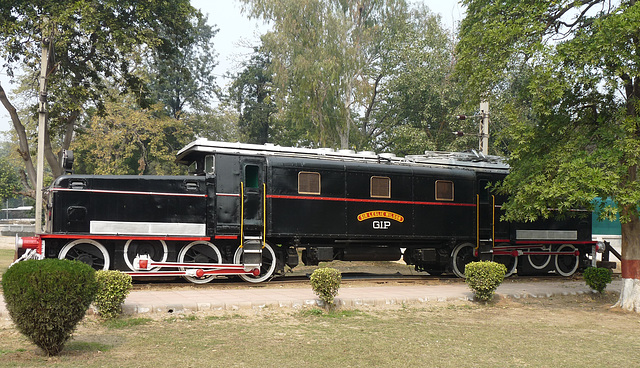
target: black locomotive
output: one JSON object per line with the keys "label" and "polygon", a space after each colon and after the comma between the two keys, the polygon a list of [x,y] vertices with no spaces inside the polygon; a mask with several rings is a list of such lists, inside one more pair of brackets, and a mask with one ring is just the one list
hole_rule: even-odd
{"label": "black locomotive", "polygon": [[590,212],[562,220],[550,220],[528,223],[500,222],[502,198],[491,193],[491,184],[503,180],[509,168],[499,157],[470,153],[428,152],[424,155],[399,158],[392,155],[341,150],[293,148],[198,140],[186,146],[177,155],[178,162],[189,166],[190,176],[98,176],[68,175],[58,178],[48,190],[49,206],[46,232],[19,240],[23,248],[35,248],[40,256],[79,259],[98,269],[118,269],[136,276],[183,276],[193,283],[206,283],[216,276],[238,274],[249,282],[262,282],[298,264],[300,248],[303,262],[308,265],[334,260],[357,261],[394,261],[402,259],[419,270],[436,275],[450,272],[463,278],[466,263],[479,259],[492,259],[507,265],[508,273],[533,274],[553,272],[566,277],[595,262],[596,242],[592,241]]}

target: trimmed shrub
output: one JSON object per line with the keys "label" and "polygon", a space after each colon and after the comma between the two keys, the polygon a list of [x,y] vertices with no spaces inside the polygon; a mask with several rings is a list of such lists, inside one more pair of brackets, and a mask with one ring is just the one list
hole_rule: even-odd
{"label": "trimmed shrub", "polygon": [[335,295],[337,296],[341,281],[341,272],[333,268],[317,268],[312,274],[310,278],[312,288],[315,294],[329,307],[333,307]]}
{"label": "trimmed shrub", "polygon": [[603,293],[606,288],[608,284],[612,282],[612,271],[607,268],[588,267],[583,273],[583,277],[587,285],[594,290],[598,291],[599,293]]}
{"label": "trimmed shrub", "polygon": [[500,263],[484,261],[468,263],[465,267],[466,282],[473,291],[476,299],[484,302],[489,301],[493,298],[495,291],[503,281],[507,270],[505,265]]}
{"label": "trimmed shrub", "polygon": [[50,356],[59,354],[79,321],[83,318],[95,295],[97,288],[94,269],[86,264],[78,261],[51,259],[23,261],[15,264],[4,273],[2,280],[3,293],[8,311],[18,330]]}
{"label": "trimmed shrub", "polygon": [[121,306],[132,288],[132,277],[122,272],[113,270],[101,270],[96,272],[96,280],[98,283],[98,289],[94,300],[94,304],[97,309],[100,316],[106,319],[112,319],[117,317],[121,312]]}

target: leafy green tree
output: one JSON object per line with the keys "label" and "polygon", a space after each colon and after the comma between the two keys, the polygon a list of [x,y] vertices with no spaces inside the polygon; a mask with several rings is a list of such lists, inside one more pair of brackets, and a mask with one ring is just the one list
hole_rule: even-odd
{"label": "leafy green tree", "polygon": [[238,128],[238,122],[239,118],[237,112],[229,108],[220,103],[216,108],[205,108],[200,112],[187,114],[183,120],[196,136],[213,140],[232,142],[241,140]]}
{"label": "leafy green tree", "polygon": [[384,27],[390,20],[406,11],[406,2],[402,0],[373,0],[369,1],[345,0],[288,0],[284,1],[266,0],[242,0],[249,14],[273,22],[273,31],[263,36],[264,45],[272,54],[274,82],[279,94],[279,107],[287,106],[281,120],[294,124],[292,129],[307,132],[299,140],[326,146],[349,148],[353,131],[360,128],[358,112],[367,109],[375,95],[372,91],[378,72],[369,67],[377,62]]}
{"label": "leafy green tree", "polygon": [[85,173],[98,174],[141,175],[148,174],[161,175],[176,174],[180,173],[180,168],[175,163],[175,152],[192,140],[193,132],[182,122],[166,115],[161,104],[155,105],[145,109],[139,108],[133,99],[122,99],[118,102],[106,102],[106,108],[107,114],[94,116],[86,127],[79,134],[73,145],[75,151],[78,170]]}
{"label": "leafy green tree", "polygon": [[250,143],[263,144],[271,141],[273,126],[273,116],[276,112],[276,108],[273,84],[273,77],[270,72],[271,60],[269,53],[256,47],[250,60],[244,63],[242,71],[235,76],[229,90],[229,99],[239,112],[239,119],[238,124],[246,142]]}
{"label": "leafy green tree", "polygon": [[[273,22],[274,30],[263,37],[263,49],[269,51],[273,90],[272,95],[278,109],[271,122],[273,137],[278,143],[285,144],[382,150],[391,150],[401,154],[421,153],[426,149],[441,149],[454,147],[462,142],[453,138],[451,123],[455,108],[461,103],[462,98],[451,75],[455,61],[453,54],[453,37],[441,24],[439,18],[423,6],[411,6],[404,0],[309,0],[299,1],[243,0],[246,10],[251,16],[260,17]],[[261,69],[268,66],[255,65]]]}
{"label": "leafy green tree", "polygon": [[0,157],[0,201],[4,201],[6,199],[15,197],[18,193],[22,187],[20,181],[20,179],[17,173],[17,169],[11,164],[7,158],[3,156],[4,157]]}
{"label": "leafy green tree", "polygon": [[[54,56],[48,79],[49,119],[47,133],[45,137],[45,157],[55,178],[62,173],[59,162],[61,149],[69,149],[76,129],[81,123],[86,109],[95,106],[100,114],[105,112],[105,93],[111,84],[116,84],[122,92],[132,91],[142,103],[148,102],[148,92],[135,68],[137,63],[133,56],[145,47],[154,48],[167,45],[172,40],[162,36],[170,34],[177,39],[189,36],[192,25],[191,21],[198,13],[187,0],[164,1],[110,0],[49,0],[37,2],[20,0],[0,3],[0,55],[6,62],[2,68],[12,77],[16,69],[24,73],[26,77],[36,82],[40,66],[41,48],[40,40],[50,39]],[[0,85],[0,100],[9,113],[19,142],[19,151],[25,165],[26,177],[31,188],[35,187],[36,177],[31,148],[33,142],[14,104]],[[36,114],[35,98],[31,112]]]}
{"label": "leafy green tree", "polygon": [[[510,194],[510,201],[504,205],[507,220],[532,220],[569,212],[575,205],[591,208],[594,197],[613,198],[620,210],[622,225],[622,273],[624,284],[618,305],[627,309],[640,311],[640,220],[638,210],[640,195],[640,177],[637,172],[640,159],[640,68],[640,38],[640,5],[634,0],[625,0],[614,3],[603,0],[549,2],[544,0],[518,1],[464,0],[468,16],[462,21],[458,51],[460,75],[466,77],[465,86],[489,99],[509,90],[514,70],[531,70],[526,78],[517,80],[522,83],[521,101],[531,108],[528,112],[513,110],[512,118],[523,115],[527,119],[509,121],[511,173],[500,187],[503,192]],[[602,213],[614,216],[616,209],[608,207]]]}
{"label": "leafy green tree", "polygon": [[167,34],[162,37],[170,40],[153,49],[148,62],[148,73],[149,87],[152,100],[161,102],[165,105],[169,115],[177,119],[183,118],[186,109],[196,112],[201,112],[207,108],[212,98],[219,93],[213,72],[217,64],[213,43],[213,39],[219,30],[207,24],[207,17],[198,14],[192,19],[193,25],[186,34],[166,30]]}
{"label": "leafy green tree", "polygon": [[377,104],[365,117],[368,133],[380,146],[377,150],[387,150],[401,155],[422,153],[426,150],[455,150],[459,148],[465,149],[469,139],[457,139],[452,132],[458,130],[463,130],[453,117],[456,110],[463,102],[461,90],[453,77],[454,65],[454,44],[452,35],[441,23],[440,18],[423,6],[411,9],[404,17],[396,19],[398,24],[385,28],[385,50],[381,54],[377,88]]}

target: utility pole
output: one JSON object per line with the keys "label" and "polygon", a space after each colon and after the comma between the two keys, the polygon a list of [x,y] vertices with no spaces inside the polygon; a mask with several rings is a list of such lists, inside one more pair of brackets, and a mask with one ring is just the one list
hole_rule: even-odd
{"label": "utility pole", "polygon": [[[461,120],[465,120],[468,118],[480,118],[480,122],[478,126],[479,130],[478,135],[478,143],[479,151],[486,156],[488,153],[489,125],[489,103],[486,101],[482,101],[480,104],[480,114],[470,115],[472,116],[462,115],[457,115],[457,119]],[[467,134],[461,131],[454,132],[454,134],[459,137],[463,136]]]}
{"label": "utility pole", "polygon": [[483,101],[480,103],[480,107],[481,121],[479,127],[479,149],[484,155],[488,155],[488,150],[489,128],[489,105],[488,101]]}
{"label": "utility pole", "polygon": [[[42,220],[43,198],[44,154],[44,144],[46,131],[47,113],[47,75],[49,68],[50,48],[52,45],[52,39],[43,36],[41,63],[41,71],[39,79],[39,106],[38,111],[39,115],[38,130],[37,161],[36,176],[36,198],[35,221],[35,230],[36,234],[42,233]],[[45,24],[47,23],[45,19]]]}

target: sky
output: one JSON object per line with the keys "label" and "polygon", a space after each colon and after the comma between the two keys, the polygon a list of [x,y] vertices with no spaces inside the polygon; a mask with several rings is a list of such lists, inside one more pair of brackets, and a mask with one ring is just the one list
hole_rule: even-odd
{"label": "sky", "polygon": [[[252,51],[251,45],[258,45],[259,35],[268,30],[268,26],[261,20],[251,20],[241,13],[241,4],[235,0],[190,0],[193,6],[201,10],[208,17],[209,25],[216,25],[219,31],[214,38],[214,43],[217,54],[218,65],[213,72],[218,78],[218,84],[224,86],[229,81],[222,77],[228,72],[234,73],[239,71],[239,66],[242,61],[248,58]],[[451,28],[457,25],[464,15],[463,11],[457,0],[413,0],[412,2],[423,2],[432,12],[440,14],[444,25]],[[4,106],[0,106],[0,132],[12,129],[10,118]],[[4,70],[0,70],[0,82],[5,91],[10,91],[14,85],[9,83],[9,79]]]}

